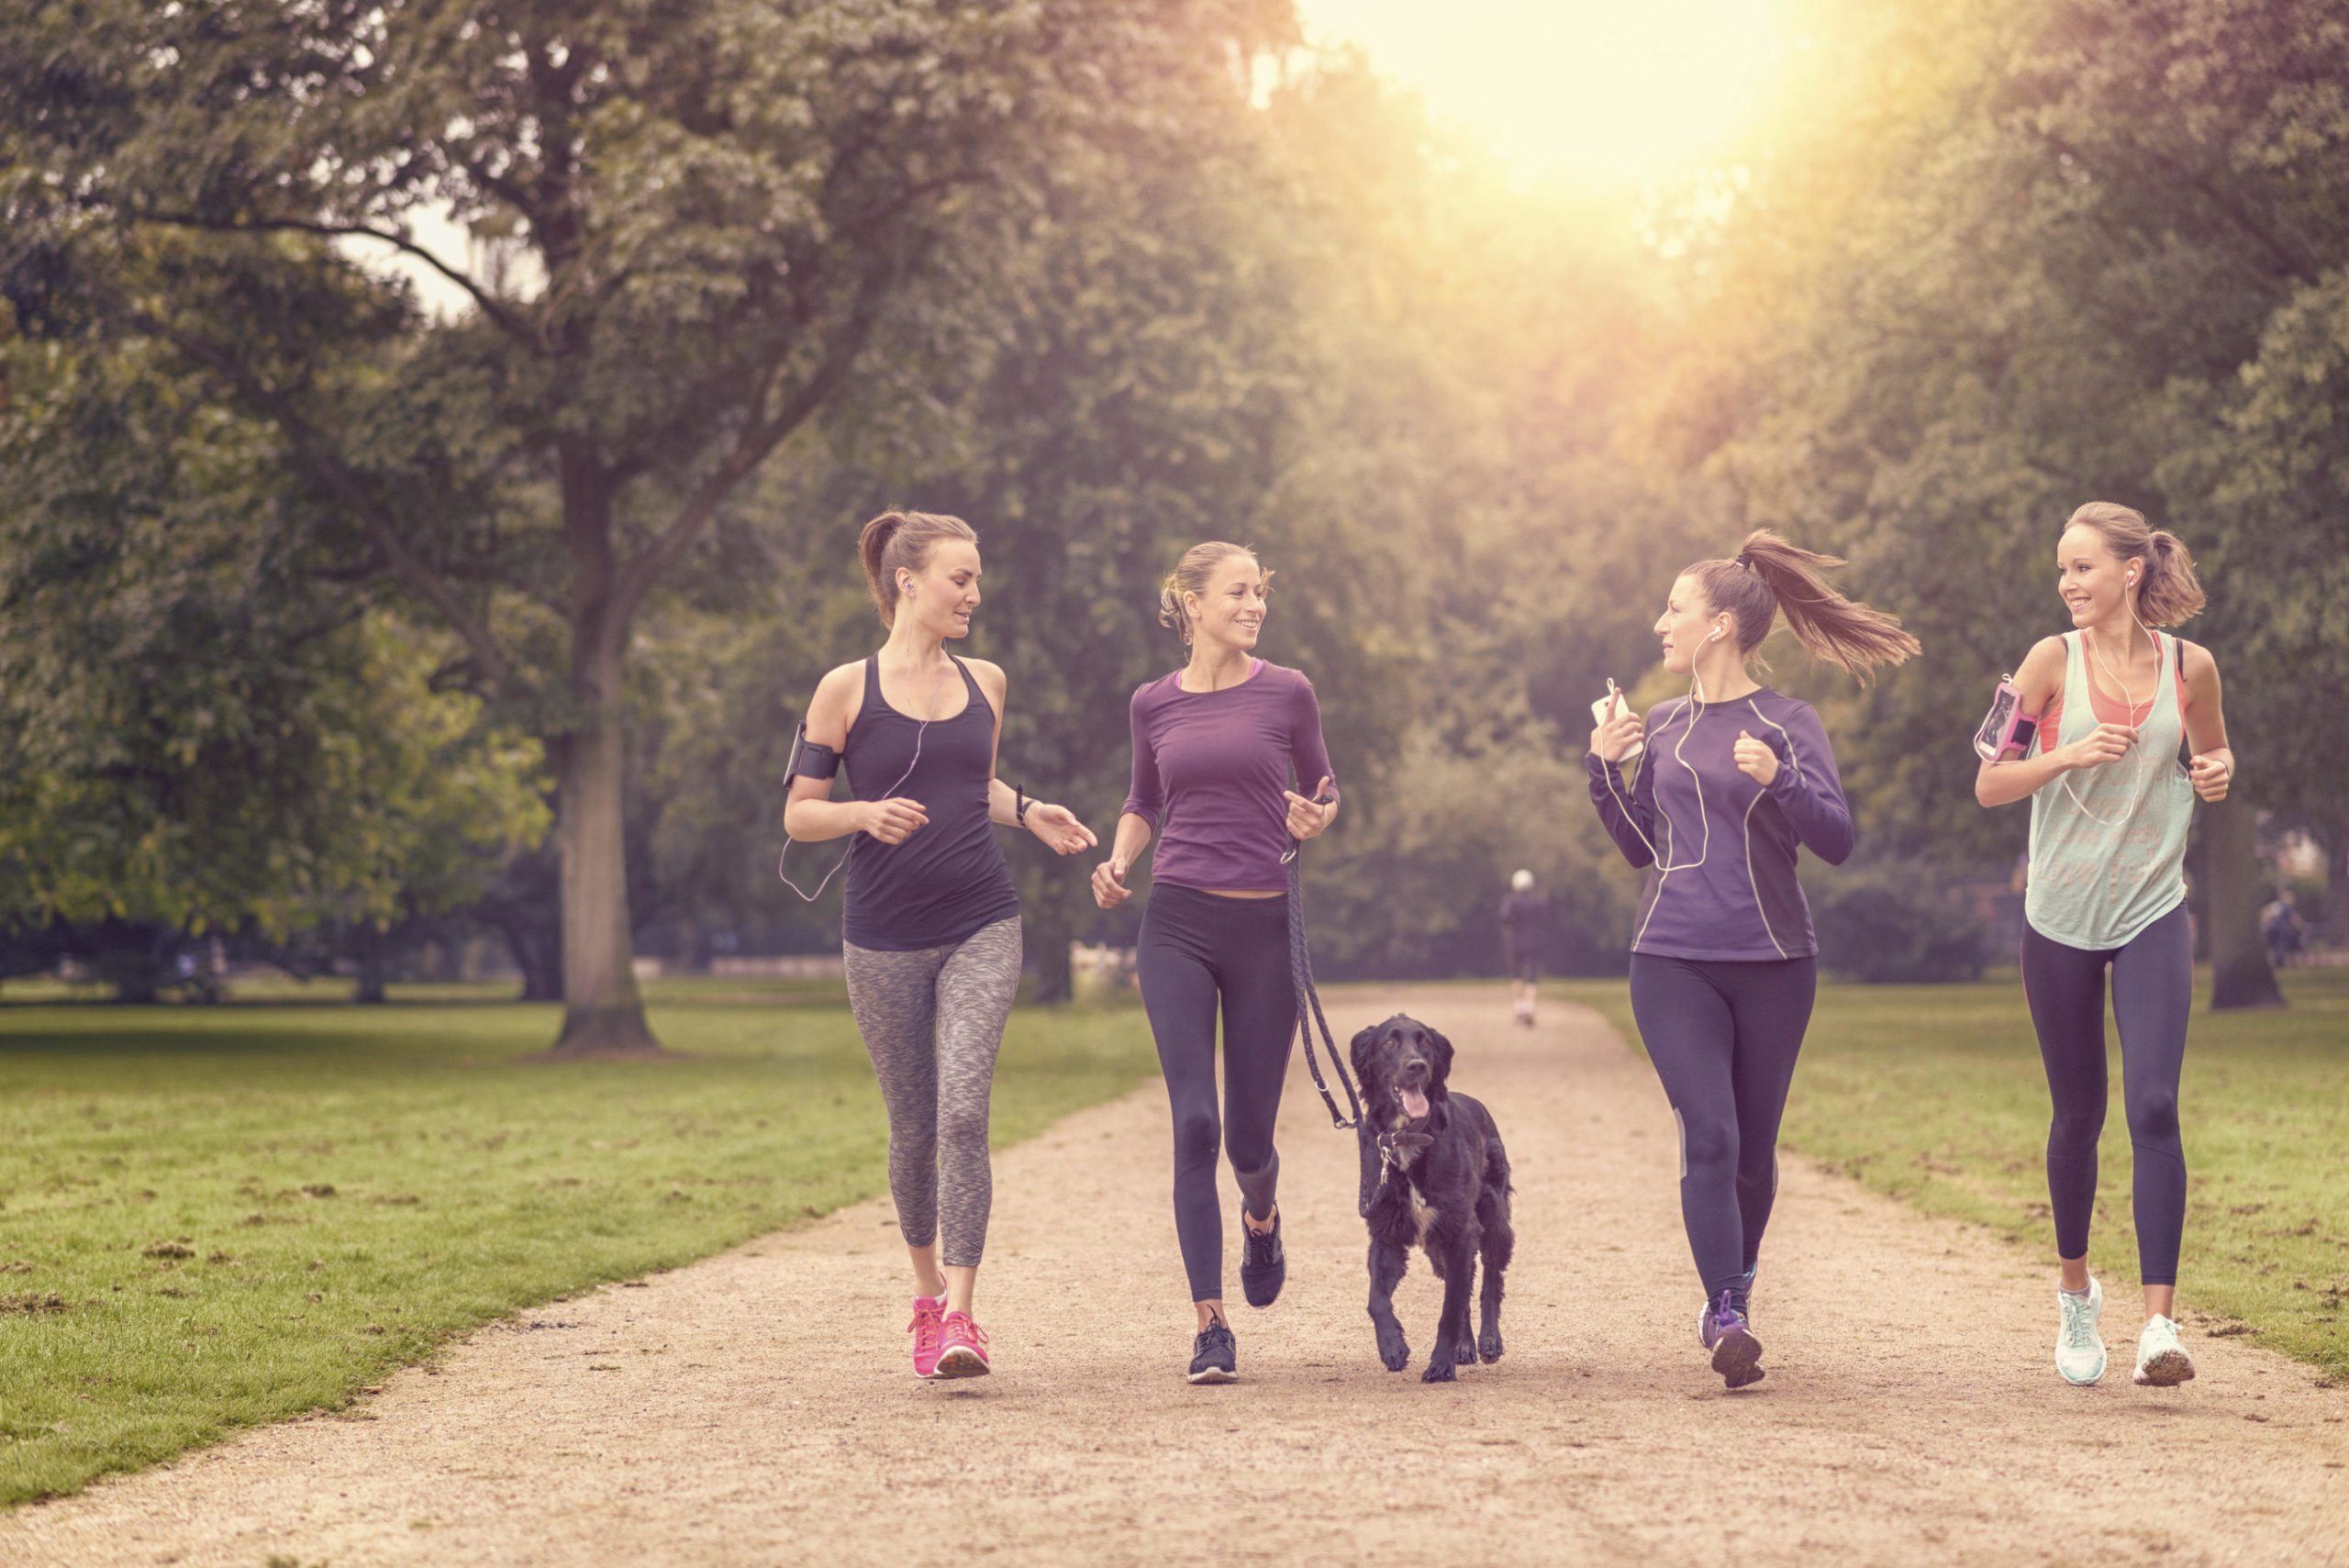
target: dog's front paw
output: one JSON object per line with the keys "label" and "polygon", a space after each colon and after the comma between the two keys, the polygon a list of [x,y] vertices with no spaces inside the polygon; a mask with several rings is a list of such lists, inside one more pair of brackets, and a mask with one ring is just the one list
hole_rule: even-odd
{"label": "dog's front paw", "polygon": [[1477,1348],[1482,1360],[1487,1363],[1497,1362],[1504,1352],[1503,1341],[1497,1327],[1485,1331],[1479,1338]]}
{"label": "dog's front paw", "polygon": [[1475,1365],[1478,1356],[1476,1346],[1464,1340],[1458,1346],[1455,1354],[1456,1363],[1460,1365]]}
{"label": "dog's front paw", "polygon": [[1455,1359],[1438,1353],[1422,1373],[1422,1383],[1444,1383],[1456,1381]]}
{"label": "dog's front paw", "polygon": [[1383,1363],[1389,1372],[1399,1372],[1405,1368],[1409,1358],[1409,1350],[1405,1335],[1399,1328],[1382,1327],[1378,1329],[1376,1337],[1378,1351]]}

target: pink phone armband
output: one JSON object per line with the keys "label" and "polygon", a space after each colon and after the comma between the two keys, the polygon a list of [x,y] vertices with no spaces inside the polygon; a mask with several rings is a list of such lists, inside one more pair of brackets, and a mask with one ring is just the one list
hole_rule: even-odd
{"label": "pink phone armband", "polygon": [[2022,712],[2022,695],[2009,676],[2001,676],[1992,704],[1974,739],[1974,749],[1984,761],[1996,762],[2023,756],[2028,752],[2037,731],[2038,719]]}

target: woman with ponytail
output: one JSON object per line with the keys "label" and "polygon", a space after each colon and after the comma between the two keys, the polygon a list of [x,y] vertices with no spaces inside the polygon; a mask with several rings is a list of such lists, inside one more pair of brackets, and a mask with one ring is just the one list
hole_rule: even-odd
{"label": "woman with ponytail", "polygon": [[[1108,861],[1093,873],[1093,893],[1105,910],[1124,902],[1130,866],[1158,832],[1151,893],[1138,943],[1138,973],[1174,1113],[1175,1228],[1197,1318],[1188,1379],[1192,1384],[1230,1383],[1236,1375],[1236,1349],[1222,1301],[1223,1231],[1216,1181],[1219,1139],[1230,1158],[1242,1201],[1241,1285],[1250,1306],[1271,1306],[1285,1282],[1273,1132],[1298,1014],[1288,945],[1286,843],[1319,835],[1338,813],[1315,691],[1304,673],[1252,657],[1267,610],[1270,575],[1246,548],[1215,541],[1189,550],[1161,589],[1160,619],[1178,633],[1190,656],[1183,668],[1138,688],[1131,702],[1132,779]],[[1223,1094],[1219,1107],[1215,1073],[1219,1012],[1223,1025]]]}
{"label": "woman with ponytail", "polygon": [[[818,685],[786,776],[785,834],[796,841],[850,838],[843,928],[844,969],[852,1011],[876,1071],[889,1119],[889,1184],[915,1277],[913,1371],[921,1379],[982,1376],[991,1370],[986,1335],[971,1315],[993,1192],[987,1133],[993,1072],[1024,956],[1017,895],[992,826],[1021,827],[1063,856],[1097,841],[1064,806],[1036,802],[995,775],[1008,682],[998,665],[948,654],[945,643],[969,635],[982,570],[975,532],[956,517],[892,510],[864,525],[858,550],[887,640],[875,655],[829,671]],[[830,801],[833,773],[845,762],[853,798]]]}
{"label": "woman with ponytail", "polygon": [[[1587,766],[1592,798],[1609,832],[1631,865],[1653,867],[1635,916],[1629,984],[1636,1022],[1680,1127],[1681,1211],[1705,1297],[1698,1337],[1729,1388],[1763,1377],[1750,1298],[1776,1183],[1776,1137],[1816,992],[1816,939],[1795,870],[1798,847],[1834,865],[1850,855],[1855,837],[1825,730],[1813,708],[1753,680],[1761,645],[1780,614],[1805,649],[1865,680],[1875,666],[1906,660],[1919,646],[1893,617],[1843,597],[1823,574],[1842,561],[1797,548],[1769,529],[1752,533],[1736,557],[1696,562],[1676,578],[1656,626],[1666,670],[1691,678],[1691,693],[1641,717],[1620,706],[1592,731]],[[1635,783],[1626,784],[1620,764],[1643,749]]]}
{"label": "woman with ponytail", "polygon": [[[2074,629],[2034,645],[2012,682],[2019,712],[2036,720],[2028,744],[1980,764],[1975,790],[1985,807],[2032,799],[2029,872],[2021,969],[2054,1106],[2045,1158],[2060,1271],[2055,1366],[2075,1385],[2097,1383],[2108,1362],[2099,1329],[2103,1292],[2086,1263],[2108,1093],[2104,1026],[2106,970],[2121,1040],[2125,1108],[2133,1153],[2132,1202],[2145,1314],[2132,1378],[2139,1385],[2172,1386],[2195,1375],[2172,1315],[2188,1188],[2176,1102],[2191,1000],[2191,942],[2182,865],[2194,799],[2224,800],[2232,774],[2215,659],[2204,648],[2156,632],[2197,615],[2206,602],[2185,544],[2131,508],[2099,501],[2077,508],[2057,541],[2057,587]],[[2188,766],[2176,763],[2182,741],[2192,750]]]}

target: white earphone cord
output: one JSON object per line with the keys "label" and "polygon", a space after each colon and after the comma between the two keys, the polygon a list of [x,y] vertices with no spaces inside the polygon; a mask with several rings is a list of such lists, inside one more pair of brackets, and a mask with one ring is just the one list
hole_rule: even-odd
{"label": "white earphone cord", "polygon": [[[789,877],[784,866],[793,841],[787,831],[785,841],[778,859],[777,874],[804,902],[812,903],[822,895],[834,876],[846,865],[857,846],[853,836],[848,849],[819,883],[814,893],[808,893]],[[895,795],[919,763],[924,735],[935,711],[936,699],[945,682],[942,673],[934,684],[932,695],[924,717],[918,726],[913,755],[906,770],[878,798],[885,799]],[[951,673],[954,667],[952,656],[949,655]],[[876,670],[874,685],[878,688],[878,674]],[[790,784],[786,781],[787,795]]]}
{"label": "white earphone cord", "polygon": [[[1610,793],[1626,820],[1648,851],[1660,877],[1676,870],[1696,869],[1704,863],[1709,854],[1709,840],[1696,861],[1680,865],[1666,864],[1664,857],[1640,827],[1633,813],[1614,785],[1614,772],[1620,766],[1602,757],[1602,772]],[[1698,809],[1701,821],[1703,810],[1701,778],[1692,765],[1687,764],[1679,751],[1708,706],[1701,695],[1701,677],[1696,673],[1692,661],[1690,701],[1693,711],[1680,741],[1675,747],[1675,756],[1690,773],[1698,791]],[[1709,642],[1722,634],[1718,629],[1705,640]]]}
{"label": "white earphone cord", "polygon": [[[2092,641],[2087,628],[2080,632],[2083,643],[2121,690],[2132,736],[2132,775],[2128,795],[2132,803],[2139,796],[2143,781],[2144,762],[2142,743],[2143,723],[2151,718],[2158,695],[2164,654],[2157,636],[2136,616],[2132,590],[2136,580],[2133,573],[2124,585],[2124,606],[2133,625],[2146,635],[2156,654],[2155,687],[2146,701],[2144,716],[2141,719],[2125,682]],[[2102,827],[2118,828],[2127,819],[2110,820],[2099,816],[2086,806],[2066,774],[2061,780],[2065,793],[2079,812]],[[2088,695],[2090,725],[2097,723],[2093,703],[2092,681]]]}

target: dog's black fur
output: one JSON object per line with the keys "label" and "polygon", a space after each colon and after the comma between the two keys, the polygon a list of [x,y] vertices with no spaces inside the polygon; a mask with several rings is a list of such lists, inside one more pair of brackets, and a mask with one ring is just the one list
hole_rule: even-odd
{"label": "dog's black fur", "polygon": [[[1494,1119],[1480,1101],[1447,1089],[1454,1050],[1444,1035],[1400,1013],[1357,1034],[1351,1042],[1351,1060],[1362,1090],[1360,1211],[1369,1229],[1370,1311],[1381,1360],[1389,1371],[1402,1371],[1410,1352],[1391,1296],[1406,1272],[1409,1248],[1420,1245],[1445,1288],[1436,1340],[1422,1381],[1453,1381],[1455,1364],[1497,1361],[1504,1351],[1497,1315],[1515,1240],[1510,1222],[1510,1167]],[[1478,1334],[1469,1338],[1468,1301],[1479,1252],[1485,1268]],[[1408,1117],[1400,1095],[1407,1086],[1425,1094],[1430,1110],[1423,1119]]]}

